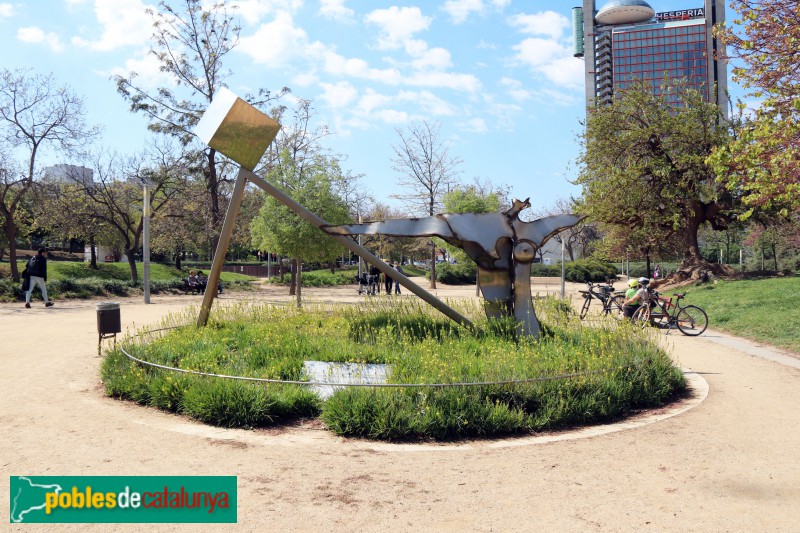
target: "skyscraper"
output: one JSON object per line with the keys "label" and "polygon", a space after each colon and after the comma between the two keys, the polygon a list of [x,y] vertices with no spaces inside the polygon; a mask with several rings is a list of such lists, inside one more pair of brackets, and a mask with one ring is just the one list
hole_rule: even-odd
{"label": "skyscraper", "polygon": [[610,0],[598,11],[593,0],[583,0],[583,7],[573,8],[574,55],[585,59],[586,99],[587,107],[606,104],[612,100],[615,91],[626,87],[636,78],[650,85],[655,94],[660,94],[665,78],[686,80],[689,85],[704,93],[708,101],[718,103],[725,114],[727,107],[727,73],[725,63],[716,59],[717,41],[712,34],[713,25],[724,21],[724,0],[703,0],[704,6],[676,11],[656,12],[645,0]]}

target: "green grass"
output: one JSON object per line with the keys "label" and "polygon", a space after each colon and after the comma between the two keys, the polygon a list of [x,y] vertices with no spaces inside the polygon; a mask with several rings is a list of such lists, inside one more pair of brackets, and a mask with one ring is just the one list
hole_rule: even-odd
{"label": "green grass", "polygon": [[[687,296],[681,303],[697,305],[705,309],[709,317],[709,327],[791,350],[800,353],[800,277],[787,277],[736,281],[719,281],[715,283],[685,289]],[[668,295],[678,291],[668,291]]]}
{"label": "green grass", "polygon": [[[377,388],[345,388],[323,402],[299,385],[247,383],[172,373],[134,364],[117,349],[107,353],[102,365],[102,379],[109,395],[184,414],[214,425],[229,427],[257,427],[288,423],[300,417],[319,416],[336,434],[387,440],[429,439],[444,440],[526,433],[615,420],[643,408],[661,405],[680,395],[685,387],[683,375],[654,341],[628,325],[585,328],[556,300],[542,300],[539,308],[546,320],[540,341],[508,335],[508,324],[490,324],[475,318],[481,329],[476,333],[460,328],[418,302],[370,301],[361,306],[307,306],[303,310],[263,305],[240,305],[217,310],[207,328],[184,327],[165,333],[128,339],[122,343],[131,354],[149,361],[201,372],[287,380],[305,380],[303,360],[384,363],[391,365],[389,382],[418,384],[505,381],[580,373],[577,377],[536,382],[463,387]],[[190,314],[170,317],[163,325],[186,323]],[[471,304],[460,312],[476,317],[481,308]]]}

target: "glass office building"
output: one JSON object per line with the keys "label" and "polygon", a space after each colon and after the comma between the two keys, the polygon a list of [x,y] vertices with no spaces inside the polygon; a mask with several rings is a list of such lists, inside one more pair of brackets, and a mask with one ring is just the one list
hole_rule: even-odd
{"label": "glass office building", "polygon": [[[717,43],[712,34],[713,25],[724,20],[724,3],[716,0],[705,0],[703,7],[658,13],[644,0],[611,0],[596,12],[594,0],[584,0],[583,8],[573,8],[573,24],[576,32],[575,45],[575,57],[584,57],[585,63],[587,107],[610,103],[615,91],[626,88],[635,78],[648,83],[655,94],[661,94],[665,79],[682,79],[706,95],[707,100],[720,104],[726,110],[727,73],[724,62],[716,60]],[[579,39],[576,33],[582,30],[583,38]]]}

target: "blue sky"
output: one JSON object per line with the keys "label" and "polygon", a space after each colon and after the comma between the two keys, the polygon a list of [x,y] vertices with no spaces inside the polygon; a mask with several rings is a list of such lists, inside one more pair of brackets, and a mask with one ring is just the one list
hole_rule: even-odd
{"label": "blue sky", "polygon": [[[400,3],[359,0],[233,0],[242,23],[241,42],[225,64],[234,72],[226,84],[238,95],[261,88],[276,90],[287,85],[297,97],[313,100],[319,119],[333,130],[325,145],[348,158],[344,167],[364,176],[364,183],[378,201],[394,204],[388,197],[398,191],[392,164],[392,145],[398,142],[397,128],[405,128],[411,120],[429,119],[440,123],[442,136],[451,143],[451,153],[461,158],[460,177],[466,183],[476,178],[510,186],[514,197],[530,197],[534,209],[546,208],[559,199],[580,194],[580,189],[568,182],[575,175],[576,139],[584,114],[582,60],[571,57],[571,7],[580,1],[450,0]],[[49,73],[85,98],[89,122],[103,127],[102,145],[124,153],[136,152],[149,137],[143,117],[131,114],[109,77],[117,73],[139,72],[141,82],[155,87],[167,83],[147,54],[152,20],[143,10],[157,3],[144,0],[39,0],[0,2],[0,45],[4,51],[3,68],[32,67],[36,73]],[[656,11],[702,7],[702,0],[651,1]],[[57,154],[47,155],[59,163]]]}

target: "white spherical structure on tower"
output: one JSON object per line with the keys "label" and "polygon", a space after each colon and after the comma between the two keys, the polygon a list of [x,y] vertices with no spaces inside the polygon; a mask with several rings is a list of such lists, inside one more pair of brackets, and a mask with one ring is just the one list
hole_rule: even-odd
{"label": "white spherical structure on tower", "polygon": [[655,12],[651,6],[644,0],[610,0],[607,4],[600,9],[594,19],[599,23],[611,25],[644,22],[651,19],[655,16]]}

